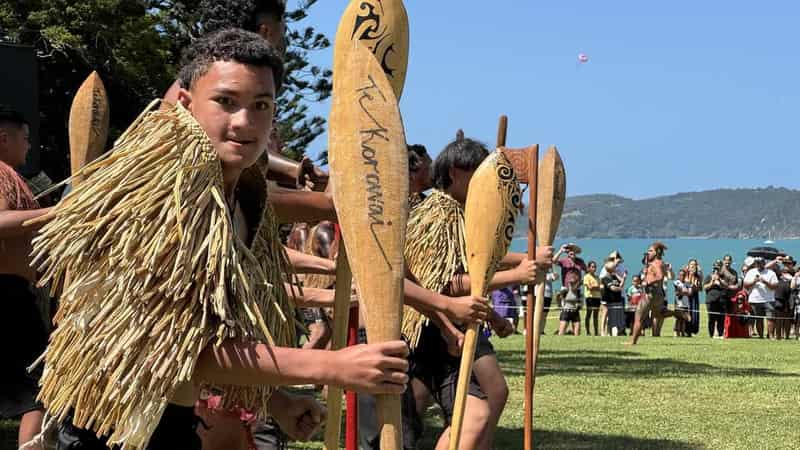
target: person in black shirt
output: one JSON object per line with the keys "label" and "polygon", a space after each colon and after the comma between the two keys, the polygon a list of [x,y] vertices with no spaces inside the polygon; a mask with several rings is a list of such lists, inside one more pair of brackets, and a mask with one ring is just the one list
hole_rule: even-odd
{"label": "person in black shirt", "polygon": [[721,338],[724,334],[724,318],[727,304],[728,294],[728,286],[720,272],[723,266],[722,261],[716,260],[713,266],[712,273],[704,278],[703,289],[706,295],[706,304],[708,315],[708,327],[709,337],[714,338],[716,333],[717,337]]}
{"label": "person in black shirt", "polygon": [[779,278],[778,286],[775,291],[775,310],[777,320],[775,334],[776,339],[788,339],[791,326],[791,315],[789,307],[792,290],[791,285],[793,274],[790,268],[784,266],[781,271]]}
{"label": "person in black shirt", "polygon": [[625,328],[625,320],[623,308],[623,300],[622,291],[623,289],[621,276],[614,271],[616,265],[612,263],[607,263],[605,274],[601,279],[603,287],[602,297],[608,309],[608,331],[609,335],[613,335],[624,334]]}

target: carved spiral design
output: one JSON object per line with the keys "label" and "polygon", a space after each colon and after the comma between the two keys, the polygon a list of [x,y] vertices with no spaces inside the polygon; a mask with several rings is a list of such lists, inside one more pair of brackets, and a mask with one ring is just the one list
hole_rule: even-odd
{"label": "carved spiral design", "polygon": [[497,170],[497,174],[501,181],[504,182],[513,181],[515,177],[515,173],[514,173],[513,169],[506,161],[498,160]]}
{"label": "carved spiral design", "polygon": [[515,217],[513,212],[510,212],[507,217],[506,225],[505,223],[504,228],[504,233],[506,241],[509,242],[513,239],[513,236],[515,228]]}

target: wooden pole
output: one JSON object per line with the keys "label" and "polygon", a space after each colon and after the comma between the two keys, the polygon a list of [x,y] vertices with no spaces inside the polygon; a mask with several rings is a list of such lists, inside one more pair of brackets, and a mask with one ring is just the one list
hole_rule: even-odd
{"label": "wooden pole", "polygon": [[[534,285],[528,285],[526,304],[525,325],[526,334],[525,339],[525,364],[524,411],[525,415],[524,424],[524,450],[533,450],[533,370],[534,328],[535,304]],[[529,259],[535,259],[536,244],[538,185],[537,187],[539,150],[538,145],[534,145],[529,156],[528,174],[529,190],[528,221],[528,242],[527,251]]]}
{"label": "wooden pole", "polygon": [[[359,440],[358,431],[358,404],[357,393],[352,391],[346,391],[346,439],[345,446],[346,450],[358,450],[358,444]],[[359,314],[359,310],[357,306],[350,309],[349,316],[349,321],[347,329],[348,333],[348,346],[358,345]]]}
{"label": "wooden pole", "polygon": [[[350,303],[352,276],[344,244],[340,241],[339,250],[337,258],[333,333],[331,347],[333,351],[343,348],[348,342],[348,326],[351,312]],[[341,421],[342,391],[341,387],[329,385],[327,399],[328,418],[326,424],[324,446],[325,450],[335,450],[339,448]],[[358,315],[354,323],[358,326]]]}

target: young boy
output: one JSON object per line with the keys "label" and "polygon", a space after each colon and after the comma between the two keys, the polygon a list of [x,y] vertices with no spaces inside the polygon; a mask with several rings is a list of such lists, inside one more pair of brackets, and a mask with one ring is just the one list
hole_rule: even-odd
{"label": "young boy", "polygon": [[31,289],[31,282],[36,280],[36,274],[29,266],[33,228],[24,226],[23,222],[46,214],[50,208],[40,208],[21,176],[13,169],[23,165],[30,147],[28,122],[16,111],[1,109],[0,114],[0,289],[3,293],[4,316],[8,319],[0,329],[0,339],[7,343],[4,366],[0,373],[0,417],[4,419],[21,417],[19,432],[19,445],[31,440],[40,430],[43,414],[41,405],[35,401],[38,391],[37,376],[27,372],[26,368],[33,363],[47,344],[47,335]]}
{"label": "young boy", "polygon": [[[469,292],[470,276],[464,272],[460,262],[466,257],[457,250],[463,247],[463,229],[463,209],[471,176],[488,154],[486,147],[472,139],[458,139],[446,146],[433,163],[433,192],[410,212],[405,252],[409,270],[419,279],[423,287],[453,295],[464,295]],[[508,389],[491,345],[486,337],[479,333],[478,342],[466,406],[461,442],[461,449],[488,449],[492,445],[494,431],[507,399]],[[443,335],[445,331],[432,322],[413,329],[419,331],[419,339],[412,356],[412,378],[420,380],[438,403],[444,413],[446,426],[436,445],[437,450],[447,448],[449,444],[449,425],[453,411],[456,382],[459,376],[460,354],[451,347]],[[513,269],[496,273],[489,283],[488,290],[519,283],[531,283],[543,278],[543,269],[550,265],[552,248],[539,248],[536,263],[525,258]],[[489,317],[495,328],[506,327],[507,323],[495,313]],[[430,254],[447,255],[434,260],[430,258]],[[426,391],[418,395],[415,391],[415,398],[424,398]],[[415,337],[409,336],[414,344]]]}
{"label": "young boy", "polygon": [[632,279],[632,284],[627,291],[627,302],[625,308],[625,314],[626,328],[632,329],[636,311],[642,299],[645,294],[641,284],[641,275],[634,275]]}
{"label": "young boy", "polygon": [[692,294],[692,288],[691,284],[686,282],[687,272],[683,269],[679,270],[678,278],[674,281],[675,295],[675,309],[676,313],[680,312],[680,314],[676,314],[676,318],[674,328],[674,335],[677,337],[682,337],[689,336],[686,327],[687,323],[684,317],[688,312],[690,307],[690,297]]}
{"label": "young boy", "polygon": [[[255,305],[241,304],[248,292],[227,285],[230,316],[221,321],[215,308],[203,313],[197,341],[210,344],[199,349],[188,383],[168,385],[165,391],[147,392],[160,373],[170,369],[172,362],[166,361],[161,365],[143,364],[135,371],[121,374],[127,382],[141,387],[138,395],[160,402],[162,409],[139,410],[150,404],[140,400],[133,404],[127,397],[103,398],[103,394],[117,388],[105,384],[110,375],[100,367],[87,369],[85,361],[94,356],[115,336],[105,334],[102,340],[91,338],[106,324],[93,321],[78,324],[87,338],[61,344],[79,357],[64,362],[48,348],[44,369],[70,366],[90,371],[87,377],[60,382],[73,374],[57,370],[44,385],[50,391],[42,398],[47,409],[58,408],[52,413],[65,414],[69,409],[92,430],[106,429],[115,434],[113,440],[127,448],[165,449],[170,448],[196,449],[201,447],[195,431],[197,420],[192,411],[201,383],[237,386],[242,397],[252,403],[241,405],[252,409],[269,410],[303,432],[313,431],[322,419],[319,407],[312,403],[296,410],[292,398],[278,392],[270,397],[248,395],[252,389],[267,385],[312,384],[330,384],[372,393],[401,394],[407,380],[406,344],[401,341],[351,347],[336,352],[298,349],[267,344],[267,339],[228,338],[237,328],[237,314]],[[236,245],[275,246],[276,242],[265,242],[261,233],[264,228],[255,224],[263,215],[263,201],[252,202],[261,193],[249,190],[244,178],[258,176],[250,169],[263,152],[271,130],[275,99],[282,77],[282,61],[274,49],[260,36],[240,30],[224,30],[197,41],[187,53],[188,62],[181,71],[181,89],[178,96],[179,103],[190,113],[215,151],[222,178],[223,199],[217,203],[229,215]],[[119,413],[103,416],[91,409],[78,408],[83,398],[76,397],[78,392],[89,392],[100,403],[119,402]],[[172,330],[170,336],[185,333],[181,323],[153,323],[144,315],[139,326],[154,328],[138,330],[136,338],[158,335],[165,325]],[[224,284],[249,283],[249,290],[271,289],[266,296],[285,296],[280,283],[260,284],[240,273]],[[67,309],[61,321],[63,333],[67,333],[88,310]],[[146,347],[131,347],[144,361],[159,360],[158,349],[145,340]],[[158,424],[151,429],[147,423],[119,422],[121,412]],[[103,442],[89,442],[85,432],[73,438],[89,448],[103,448]],[[68,199],[77,202],[89,193],[80,185]],[[115,306],[106,298],[106,319],[114,322]],[[154,298],[147,304],[156,309],[176,307]],[[106,361],[113,367],[122,367],[133,362],[126,358],[122,362]],[[255,311],[270,320],[275,311]],[[136,274],[120,274],[109,268],[109,272],[124,279]],[[257,262],[243,260],[241,264],[248,268]],[[179,118],[186,114],[179,109],[173,114]],[[79,298],[83,303],[91,304],[92,299]],[[284,311],[282,316],[291,317],[291,311]],[[192,306],[191,299],[180,299]],[[105,167],[99,174],[112,170]]]}

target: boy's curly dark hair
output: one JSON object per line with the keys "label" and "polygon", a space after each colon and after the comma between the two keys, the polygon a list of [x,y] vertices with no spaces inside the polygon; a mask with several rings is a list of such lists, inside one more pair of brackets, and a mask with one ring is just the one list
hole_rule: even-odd
{"label": "boy's curly dark hair", "polygon": [[210,34],[196,41],[184,51],[182,68],[179,73],[179,77],[182,87],[191,88],[196,81],[206,73],[211,65],[217,61],[231,61],[259,67],[269,67],[272,71],[274,79],[276,94],[281,88],[284,70],[282,60],[276,49],[258,34],[240,29],[230,28]]}
{"label": "boy's curly dark hair", "polygon": [[410,172],[417,172],[420,168],[425,160],[430,158],[430,157],[425,146],[420,144],[411,144],[407,145],[408,155],[408,164]]}

